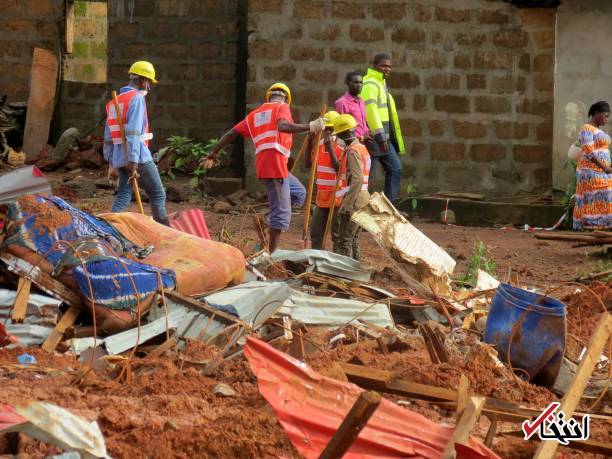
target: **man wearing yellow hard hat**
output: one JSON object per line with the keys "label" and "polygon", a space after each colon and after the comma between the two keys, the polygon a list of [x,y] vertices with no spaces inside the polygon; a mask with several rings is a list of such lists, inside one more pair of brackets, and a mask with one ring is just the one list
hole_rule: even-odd
{"label": "man wearing yellow hard hat", "polygon": [[277,249],[280,243],[282,232],[289,228],[291,216],[291,205],[289,171],[287,164],[291,153],[292,139],[292,134],[309,131],[313,133],[321,132],[325,126],[324,118],[319,118],[307,124],[294,124],[289,106],[292,98],[290,89],[284,83],[274,83],[266,92],[265,101],[261,106],[253,110],[240,122],[222,136],[209,155],[202,160],[202,166],[206,167],[215,161],[221,149],[236,139],[240,135],[253,141],[255,149],[255,165],[257,177],[265,185],[270,208],[269,219],[269,249],[270,253]]}
{"label": "man wearing yellow hard hat", "polygon": [[154,135],[150,132],[145,97],[153,84],[157,83],[155,76],[155,70],[152,64],[146,61],[138,61],[133,63],[128,72],[130,79],[128,85],[121,88],[117,97],[122,122],[125,132],[127,144],[127,156],[124,148],[118,116],[113,99],[106,104],[107,117],[105,130],[104,157],[114,174],[119,176],[119,189],[112,206],[112,212],[121,212],[126,210],[131,202],[133,190],[132,183],[132,177],[138,177],[139,184],[144,188],[150,201],[152,216],[158,222],[169,226],[166,208],[166,194],[158,171],[149,148],[149,142]]}
{"label": "man wearing yellow hard hat", "polygon": [[[328,111],[324,116],[326,123],[323,138],[319,145],[316,165],[311,164],[313,159],[310,155],[305,155],[305,164],[307,168],[316,167],[316,206],[314,210],[310,230],[312,249],[322,249],[325,229],[333,201],[336,215],[345,191],[344,181],[342,177],[344,171],[340,172],[340,163],[343,150],[336,141],[336,137],[332,135],[334,119],[340,115],[335,111]],[[338,230],[337,219],[332,216],[332,238],[336,236]],[[341,175],[338,190],[336,190],[336,184],[339,172]],[[308,151],[313,151],[312,147],[309,143]]]}
{"label": "man wearing yellow hard hat", "polygon": [[370,154],[364,145],[357,139],[355,131],[357,124],[355,118],[348,114],[342,114],[335,118],[333,124],[333,134],[338,136],[346,145],[343,156],[343,165],[346,169],[346,191],[338,212],[338,233],[334,239],[334,252],[360,260],[358,242],[359,226],[351,220],[352,214],[366,205],[369,200],[368,184],[371,165]]}

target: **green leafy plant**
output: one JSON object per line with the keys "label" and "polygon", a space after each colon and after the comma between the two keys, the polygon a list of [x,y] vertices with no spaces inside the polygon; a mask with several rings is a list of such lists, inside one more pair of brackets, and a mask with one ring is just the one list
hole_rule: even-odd
{"label": "green leafy plant", "polygon": [[411,181],[407,184],[406,192],[408,196],[408,199],[410,199],[412,208],[413,211],[417,209],[418,203],[416,195],[417,193],[417,187],[415,183]]}
{"label": "green leafy plant", "polygon": [[[168,138],[168,145],[158,151],[156,159],[158,164],[166,158],[170,163],[167,168],[162,174],[162,179],[174,179],[177,173],[187,174],[192,176],[189,183],[192,188],[197,188],[200,178],[206,174],[207,170],[200,166],[199,161],[210,153],[215,145],[218,143],[218,139],[211,139],[205,144],[196,142],[192,139],[182,136],[172,136]],[[219,153],[220,158],[227,153],[223,149]]]}
{"label": "green leafy plant", "polygon": [[482,270],[493,276],[496,276],[496,263],[494,258],[490,251],[481,240],[475,243],[469,258],[469,263],[465,275],[460,280],[465,283],[473,286],[476,285],[479,270]]}

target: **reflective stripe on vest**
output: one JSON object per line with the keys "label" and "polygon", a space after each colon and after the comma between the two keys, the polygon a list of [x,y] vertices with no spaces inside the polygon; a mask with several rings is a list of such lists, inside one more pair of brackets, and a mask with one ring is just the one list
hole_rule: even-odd
{"label": "reflective stripe on vest", "polygon": [[[106,104],[107,120],[106,122],[111,136],[112,144],[119,145],[123,143],[120,126],[117,117],[116,109],[113,99]],[[132,89],[121,94],[117,95],[117,100],[122,117],[122,122],[124,126],[127,124],[127,113],[132,100],[138,92],[136,89]],[[149,132],[148,116],[145,110],[145,133],[141,134],[126,133],[126,138],[136,138],[148,146],[149,142],[153,137],[153,134]]]}
{"label": "reflective stripe on vest", "polygon": [[286,157],[290,157],[291,137],[287,135],[283,141],[277,126],[278,118],[278,111],[280,107],[280,103],[265,103],[247,115],[246,122],[251,139],[255,146],[255,156],[263,151],[272,149],[278,151]]}

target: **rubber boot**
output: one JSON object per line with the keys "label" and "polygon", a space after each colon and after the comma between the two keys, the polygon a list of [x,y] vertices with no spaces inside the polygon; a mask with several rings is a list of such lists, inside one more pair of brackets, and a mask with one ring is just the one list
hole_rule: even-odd
{"label": "rubber boot", "polygon": [[280,243],[281,237],[282,232],[279,230],[269,229],[269,252],[270,254],[274,252],[278,247]]}

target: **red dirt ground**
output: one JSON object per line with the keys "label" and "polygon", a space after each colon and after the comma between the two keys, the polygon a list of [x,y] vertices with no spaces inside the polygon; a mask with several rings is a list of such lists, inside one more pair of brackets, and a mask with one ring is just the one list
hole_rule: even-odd
{"label": "red dirt ground", "polygon": [[[0,351],[0,400],[12,404],[25,404],[34,400],[43,400],[60,405],[85,418],[98,421],[105,438],[109,454],[118,458],[147,457],[219,457],[223,458],[298,457],[272,410],[259,393],[255,378],[243,357],[224,363],[212,377],[203,376],[196,368],[178,368],[176,354],[171,353],[148,362],[135,358],[132,365],[133,379],[127,385],[114,381],[112,370],[90,374],[77,385],[74,380],[80,364],[70,355],[46,354],[39,349],[28,349],[38,360],[40,367],[62,369],[57,373],[12,368],[23,349]],[[540,408],[558,397],[546,390],[515,379],[508,370],[494,368],[481,350],[459,355],[446,364],[432,364],[422,343],[416,339],[400,350],[386,355],[359,346],[351,351],[340,349],[308,356],[306,360],[322,373],[334,375],[333,363],[339,361],[357,361],[369,366],[394,372],[398,378],[455,389],[461,373],[469,377],[471,392]],[[596,261],[586,256],[595,249],[573,248],[568,242],[535,240],[531,233],[485,228],[467,228],[416,221],[416,226],[450,253],[458,262],[456,272],[464,272],[474,243],[482,240],[496,259],[500,281],[513,272],[525,283],[546,286],[595,269]],[[199,202],[192,204],[168,204],[171,211],[197,206],[204,208],[209,228],[215,239],[222,233],[249,251],[256,251],[257,240],[250,218],[209,212],[212,202]],[[582,292],[563,299],[568,303],[568,329],[581,341],[587,342],[602,308]],[[374,277],[382,287],[403,287],[401,281],[389,268],[385,255],[368,234],[361,234],[361,246],[364,259],[381,273]],[[498,434],[492,448],[503,457],[532,457],[537,443]],[[409,407],[437,422],[454,423],[454,411],[419,401],[411,401]],[[58,450],[21,435],[18,451],[21,457],[43,457]],[[79,207],[91,212],[109,211],[112,194],[102,191],[95,199],[78,201]],[[294,215],[291,231],[284,235],[283,248],[299,248],[303,215],[299,213]],[[594,420],[591,426],[592,438],[609,442],[612,435],[611,425]],[[213,394],[213,388],[219,381],[228,384],[238,393],[233,397],[221,397]],[[593,287],[609,308],[612,297],[612,284],[597,284]],[[210,351],[196,344],[187,349],[194,361],[206,358]],[[489,422],[482,416],[474,432],[483,439]],[[562,447],[563,457],[596,457]],[[500,423],[498,431],[520,429],[518,424]],[[313,331],[312,337],[320,346],[326,342],[325,336]],[[5,439],[0,444],[0,454],[9,452]],[[390,396],[396,402],[402,397]]]}

